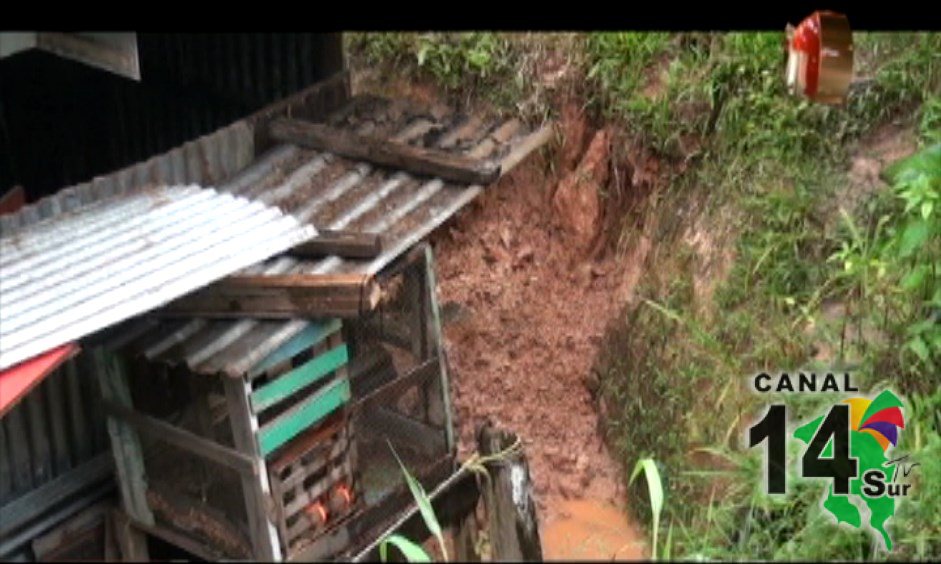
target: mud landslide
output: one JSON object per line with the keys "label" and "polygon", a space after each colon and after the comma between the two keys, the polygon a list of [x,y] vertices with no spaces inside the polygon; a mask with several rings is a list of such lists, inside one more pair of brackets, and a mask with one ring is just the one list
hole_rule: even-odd
{"label": "mud landslide", "polygon": [[555,519],[568,516],[563,506],[569,499],[592,499],[623,509],[622,479],[602,440],[596,407],[585,383],[600,344],[606,323],[620,310],[629,276],[612,256],[590,261],[558,224],[552,210],[552,192],[559,180],[551,175],[544,155],[534,155],[489,189],[434,238],[446,350],[452,371],[451,383],[459,432],[459,448],[462,458],[475,449],[475,431],[486,418],[521,435],[529,460],[543,529]]}

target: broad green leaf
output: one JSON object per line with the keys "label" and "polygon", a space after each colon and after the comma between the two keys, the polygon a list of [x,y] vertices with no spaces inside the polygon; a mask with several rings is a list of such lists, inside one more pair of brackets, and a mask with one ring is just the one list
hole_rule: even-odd
{"label": "broad green leaf", "polygon": [[929,222],[922,220],[912,220],[906,226],[901,238],[901,242],[899,252],[902,257],[907,257],[911,255],[914,250],[922,246],[929,236],[931,231]]}
{"label": "broad green leaf", "polygon": [[630,478],[629,483],[633,483],[636,477],[643,471],[647,482],[651,506],[653,526],[653,538],[651,552],[651,558],[656,559],[657,540],[659,525],[659,520],[663,505],[664,498],[661,479],[655,462],[649,458],[638,460]]}
{"label": "broad green leaf", "polygon": [[900,160],[885,168],[882,174],[883,178],[893,185],[915,178],[922,174],[935,178],[941,175],[941,143],[937,143],[922,150],[909,157]]}
{"label": "broad green leaf", "polygon": [[380,558],[382,562],[387,562],[387,555],[388,545],[391,544],[398,548],[409,562],[431,562],[431,558],[422,547],[408,539],[400,535],[392,534],[382,541],[380,545]]}
{"label": "broad green leaf", "polygon": [[921,214],[923,219],[927,220],[930,216],[933,209],[933,201],[924,201],[921,206]]}
{"label": "broad green leaf", "polygon": [[921,361],[926,362],[928,359],[929,354],[927,345],[920,335],[907,342],[909,348],[918,356]]}
{"label": "broad green leaf", "polygon": [[446,562],[448,559],[441,527],[434,513],[432,505],[424,489],[421,485],[407,470],[390,442],[389,446],[393,453],[400,467],[410,491],[418,506],[423,519],[428,529],[437,538]]}
{"label": "broad green leaf", "polygon": [[927,265],[921,264],[917,266],[902,279],[901,286],[904,290],[910,291],[921,287],[928,272],[928,268]]}

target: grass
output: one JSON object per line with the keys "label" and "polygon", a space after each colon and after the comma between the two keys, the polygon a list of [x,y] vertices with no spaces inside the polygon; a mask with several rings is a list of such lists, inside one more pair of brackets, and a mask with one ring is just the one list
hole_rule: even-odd
{"label": "grass", "polygon": [[[884,192],[840,214],[842,185],[852,152],[861,138],[887,122],[913,127],[923,148],[941,139],[941,33],[855,34],[857,75],[864,79],[843,107],[827,107],[788,96],[783,81],[783,39],[781,33],[602,33],[579,36],[571,44],[587,104],[595,115],[622,128],[674,169],[648,210],[655,218],[656,245],[636,293],[643,298],[628,306],[606,336],[596,368],[606,409],[608,442],[629,469],[645,458],[657,459],[663,491],[662,522],[671,522],[668,546],[672,557],[840,559],[881,559],[867,533],[833,525],[819,508],[820,487],[800,486],[782,500],[761,493],[762,457],[740,444],[744,431],[766,401],[746,391],[747,377],[759,371],[814,367],[813,350],[825,345],[839,351],[862,387],[891,384],[906,394],[912,407],[899,451],[910,452],[925,465],[917,484],[918,500],[900,505],[893,528],[897,548],[890,558],[941,557],[941,436],[941,393],[929,365],[941,350],[923,322],[933,296],[914,297],[939,272],[937,238],[926,237],[913,255],[902,257],[898,247],[930,194],[912,184]],[[531,69],[526,48],[548,38],[523,39],[512,34],[368,35],[355,39],[364,56],[433,80],[452,91],[507,101],[528,96],[540,81],[519,69]],[[717,233],[729,233],[717,243],[732,248],[734,259],[711,295],[696,292],[704,271],[701,255],[680,236],[697,219]],[[631,507],[636,518],[652,525],[651,495],[636,481],[631,486]],[[825,398],[787,398],[794,419],[813,415],[829,400]],[[821,310],[825,303],[843,303],[847,320],[833,328]],[[933,277],[916,280],[911,273],[927,265]],[[678,217],[676,209],[697,210],[700,217]],[[917,207],[906,210],[904,198],[919,198]]]}
{"label": "grass", "polygon": [[[898,283],[876,277],[888,259],[872,240],[878,220],[870,210],[849,210],[849,224],[831,206],[855,140],[890,119],[916,124],[924,143],[937,138],[940,35],[862,35],[857,44],[875,80],[840,109],[820,106],[786,96],[778,71],[782,54],[779,34],[731,34],[711,38],[637,38],[635,55],[618,51],[625,46],[604,35],[594,42],[598,67],[613,75],[595,77],[600,100],[620,100],[606,105],[609,117],[629,123],[668,159],[673,138],[686,135],[700,138],[704,152],[698,166],[672,178],[673,202],[707,199],[706,209],[733,210],[731,216],[740,218],[733,266],[709,303],[695,303],[696,253],[679,237],[660,242],[661,251],[642,279],[640,306],[630,308],[610,332],[598,368],[610,416],[609,438],[629,466],[642,452],[663,462],[669,485],[667,511],[682,530],[674,539],[674,553],[719,558],[874,558],[867,533],[832,526],[818,506],[820,488],[800,488],[781,502],[735,484],[761,485],[761,458],[734,440],[762,402],[746,391],[747,377],[759,371],[807,366],[820,332],[804,331],[821,321],[821,302],[843,300],[858,325],[876,320]],[[881,375],[912,394],[913,401],[931,401],[919,393],[933,372],[914,355],[897,355],[894,348],[924,311],[907,309],[892,327],[880,324],[889,336],[883,344],[857,339],[854,362],[864,387]],[[920,519],[917,532],[900,540],[897,555],[941,555],[937,532],[941,520],[924,503],[907,505],[897,516],[896,532]],[[666,87],[650,98],[637,77],[652,75],[648,65],[640,73],[625,60],[661,67]],[[631,500],[640,519],[648,514],[642,493],[635,488]],[[914,419],[934,437],[939,432],[928,414],[916,413]],[[870,206],[898,221],[898,201]],[[939,485],[926,477],[921,489],[930,500]],[[694,456],[704,445],[716,455],[704,463]],[[862,237],[847,227],[855,221],[868,228]],[[849,254],[855,258],[853,269],[843,270]],[[704,101],[708,110],[694,111]],[[701,72],[678,72],[699,67]],[[911,378],[892,378],[906,372]]]}

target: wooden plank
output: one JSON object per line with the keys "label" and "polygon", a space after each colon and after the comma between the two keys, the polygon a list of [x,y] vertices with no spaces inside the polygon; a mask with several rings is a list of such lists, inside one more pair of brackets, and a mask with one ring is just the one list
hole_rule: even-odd
{"label": "wooden plank", "polygon": [[145,526],[149,529],[153,528],[155,524],[132,524],[131,519],[127,514],[118,509],[114,509],[111,515],[113,526],[123,562],[145,562],[150,560],[146,536],[136,527]]}
{"label": "wooden plank", "polygon": [[[349,443],[348,439],[345,435],[341,434],[331,443],[316,445],[326,450],[321,452],[317,458],[309,463],[305,463],[299,459],[295,459],[294,465],[296,468],[286,477],[281,481],[283,489],[297,488],[302,486],[305,479],[318,471],[330,462],[334,461],[348,450]],[[304,454],[309,457],[309,452]]]}
{"label": "wooden plank", "polygon": [[297,496],[289,503],[285,507],[285,515],[289,517],[292,516],[313,502],[341,479],[350,474],[350,469],[348,463],[344,463],[331,469],[327,475],[322,479],[314,484],[309,488],[305,488],[302,493]]}
{"label": "wooden plank", "polygon": [[246,118],[255,135],[254,141],[255,155],[260,155],[275,144],[268,134],[267,123],[276,117],[287,116],[314,120],[323,119],[342,106],[350,99],[351,93],[350,74],[348,69],[337,73],[326,79],[316,82],[311,86],[285,99],[268,106]]}
{"label": "wooden plank", "polygon": [[268,505],[271,501],[271,492],[264,461],[260,454],[256,431],[258,427],[257,417],[251,412],[249,398],[250,384],[242,378],[222,378],[233,439],[236,449],[253,459],[257,469],[257,476],[242,475],[241,482],[245,502],[249,533],[252,543],[254,556],[260,560],[280,560],[282,554],[276,529],[269,514]]}
{"label": "wooden plank", "polygon": [[547,143],[552,138],[553,132],[552,124],[545,124],[538,130],[529,134],[521,141],[517,144],[513,150],[501,160],[502,173],[505,174],[513,169],[526,157],[532,152],[538,149]]}
{"label": "wooden plank", "polygon": [[291,249],[287,254],[300,258],[316,258],[334,255],[344,258],[365,259],[376,258],[382,251],[381,235],[374,233],[368,233],[349,231],[325,230],[319,230],[317,237],[311,240],[296,246]]}
{"label": "wooden plank", "polygon": [[0,521],[3,531],[10,531],[19,527],[36,516],[45,512],[77,492],[84,491],[96,483],[103,481],[113,472],[113,462],[109,453],[103,453],[40,487],[33,490],[0,508]]}
{"label": "wooden plank", "polygon": [[[125,423],[109,416],[107,423],[115,464],[117,478],[124,510],[136,520],[144,523],[153,524],[154,518],[146,499],[146,482],[142,448],[139,438],[135,430]],[[133,409],[123,361],[118,356],[105,352],[100,346],[92,349],[92,359],[104,401],[113,403],[129,410]]]}
{"label": "wooden plank", "polygon": [[445,349],[442,345],[443,341],[440,307],[438,303],[437,284],[434,256],[431,246],[426,242],[419,247],[419,252],[423,255],[426,281],[428,305],[427,315],[428,331],[427,337],[432,354],[437,356],[439,363],[438,379],[432,385],[429,394],[430,402],[428,408],[430,422],[444,426],[445,431],[446,444],[449,452],[455,452],[456,442],[454,435],[453,408],[451,402],[450,383]]}
{"label": "wooden plank", "polygon": [[259,430],[258,437],[262,455],[266,456],[338,408],[350,400],[350,386],[347,378],[338,378],[315,394],[269,422]]}
{"label": "wooden plank", "polygon": [[292,358],[303,351],[314,346],[342,328],[342,322],[338,318],[320,323],[312,323],[306,326],[304,330],[266,357],[248,372],[248,377],[252,379],[272,368]]}
{"label": "wooden plank", "polygon": [[338,413],[331,416],[321,425],[307,431],[279,454],[277,458],[270,462],[269,466],[272,473],[279,475],[296,460],[308,452],[321,445],[333,436],[341,431],[341,425],[345,419]]}
{"label": "wooden plank", "polygon": [[500,176],[500,164],[469,158],[463,155],[403,144],[387,139],[359,134],[325,125],[281,118],[273,121],[269,126],[269,133],[273,139],[318,150],[331,152],[344,157],[396,168],[418,175],[437,177],[443,180],[463,184],[490,184]]}
{"label": "wooden plank", "polygon": [[[487,511],[493,560],[531,561],[543,561],[535,502],[533,498],[529,470],[525,455],[520,451],[499,462],[491,462],[486,465],[491,477],[484,487],[484,500]],[[515,435],[492,427],[488,423],[478,430],[478,451],[484,456],[496,454],[512,446],[517,439]]]}
{"label": "wooden plank", "polygon": [[407,374],[391,381],[382,386],[352,405],[351,409],[355,412],[368,411],[382,405],[389,405],[404,392],[417,386],[422,386],[439,374],[440,362],[438,358],[431,358],[420,365]]}
{"label": "wooden plank", "polygon": [[158,419],[126,408],[107,400],[104,404],[104,409],[110,416],[114,417],[131,426],[138,431],[160,441],[168,443],[200,457],[208,459],[240,473],[252,475],[257,471],[256,466],[252,458],[234,450],[199,436],[184,429],[176,427]]}
{"label": "wooden plank", "polygon": [[251,395],[251,403],[254,413],[258,414],[306,387],[320,380],[325,376],[335,371],[338,367],[347,363],[349,359],[347,346],[343,344],[326,352],[255,390]]}
{"label": "wooden plank", "polygon": [[177,300],[157,312],[161,316],[187,316],[229,318],[252,317],[274,319],[319,318],[331,317],[356,318],[376,308],[381,298],[381,290],[377,282],[368,275],[348,274],[326,275],[289,274],[285,275],[270,275],[234,276]]}

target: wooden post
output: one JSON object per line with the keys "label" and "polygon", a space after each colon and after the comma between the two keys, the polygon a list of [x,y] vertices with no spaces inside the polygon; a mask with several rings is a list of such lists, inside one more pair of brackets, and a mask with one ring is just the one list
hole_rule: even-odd
{"label": "wooden post", "polygon": [[404,170],[416,175],[438,177],[445,181],[471,185],[487,185],[495,181],[500,175],[500,164],[476,159],[461,154],[444,152],[438,149],[417,147],[378,137],[359,134],[320,123],[279,118],[270,122],[268,130],[272,139],[317,150],[330,152],[340,156]]}
{"label": "wooden post", "polygon": [[[116,474],[125,513],[135,520],[148,525],[154,525],[154,517],[147,503],[146,496],[146,482],[142,448],[138,434],[130,425],[113,417],[107,417],[107,425],[115,461]],[[116,355],[107,352],[99,346],[92,351],[93,362],[98,379],[102,396],[105,401],[133,411],[133,405],[123,360]]]}
{"label": "wooden post", "polygon": [[453,453],[456,446],[453,429],[453,416],[449,386],[449,374],[441,331],[441,318],[437,295],[437,287],[433,253],[429,244],[423,242],[418,249],[422,256],[422,262],[424,286],[424,298],[427,302],[423,309],[425,328],[424,336],[430,355],[438,358],[440,368],[439,375],[428,387],[428,409],[430,422],[444,426],[448,451]]}
{"label": "wooden post", "polygon": [[165,316],[242,318],[247,317],[259,317],[267,319],[326,318],[337,317],[356,318],[376,308],[381,296],[379,286],[372,277],[360,274],[334,274],[328,275],[285,274],[281,275],[238,275],[229,277],[168,304],[156,314]]}
{"label": "wooden post", "polygon": [[348,258],[370,259],[379,256],[382,250],[381,236],[379,234],[348,231],[324,230],[318,230],[318,236],[312,240],[299,244],[288,251],[289,255],[301,258],[319,258],[332,255]]}
{"label": "wooden post", "polygon": [[134,527],[127,515],[120,510],[114,509],[111,513],[111,519],[113,531],[117,542],[122,561],[127,562],[145,562],[150,561],[146,534]]}
{"label": "wooden post", "polygon": [[477,532],[475,511],[472,511],[460,519],[454,530],[453,535],[454,558],[458,561],[469,562],[480,562],[481,558],[476,549],[476,542],[478,537]]}
{"label": "wooden post", "polygon": [[[412,353],[419,365],[428,358],[429,352],[427,346],[425,304],[426,290],[422,262],[413,258],[410,265],[403,271],[403,289],[406,299],[406,316]],[[421,419],[427,422],[431,421],[429,409],[429,385],[422,385],[418,389],[420,401]]]}
{"label": "wooden post", "polygon": [[[492,560],[541,561],[542,555],[535,504],[533,497],[528,465],[524,453],[520,453],[487,464],[490,478],[482,488],[489,524]],[[514,434],[496,429],[488,422],[478,430],[478,450],[484,456],[495,454],[508,448],[518,439]]]}
{"label": "wooden post", "polygon": [[268,513],[270,503],[270,486],[264,460],[261,456],[256,434],[258,429],[258,420],[251,410],[249,402],[250,384],[243,378],[222,377],[234,442],[236,449],[255,460],[257,471],[253,476],[242,474],[241,479],[250,536],[255,557],[262,561],[281,561],[281,551],[277,531]]}

